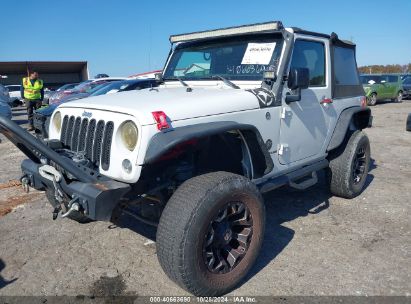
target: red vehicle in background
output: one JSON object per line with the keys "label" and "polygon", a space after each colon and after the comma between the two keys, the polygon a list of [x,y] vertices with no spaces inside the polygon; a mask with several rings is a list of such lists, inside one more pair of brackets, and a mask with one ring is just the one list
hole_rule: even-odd
{"label": "red vehicle in background", "polygon": [[58,92],[57,92],[50,97],[49,102],[50,105],[54,104],[59,103],[60,100],[65,97],[72,94],[83,93],[87,93],[97,86],[104,83],[109,82],[123,80],[127,79],[126,78],[118,77],[109,77],[105,78],[91,79],[83,82],[70,89],[62,90]]}

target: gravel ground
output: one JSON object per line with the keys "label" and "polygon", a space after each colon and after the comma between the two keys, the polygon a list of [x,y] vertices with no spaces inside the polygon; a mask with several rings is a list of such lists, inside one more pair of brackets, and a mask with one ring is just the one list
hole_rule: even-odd
{"label": "gravel ground", "polygon": [[[257,263],[241,286],[231,293],[237,295],[289,295],[411,295],[411,223],[410,219],[411,177],[411,132],[405,132],[405,121],[407,113],[411,112],[411,101],[406,101],[401,104],[385,103],[373,107],[374,127],[366,131],[371,141],[373,162],[365,191],[357,199],[347,200],[331,196],[327,190],[323,176],[319,184],[307,191],[301,192],[285,187],[266,195],[267,217],[267,228],[264,245]],[[19,164],[23,155],[3,137],[0,146],[0,207],[8,206],[10,212],[0,218],[0,295],[92,295],[96,296],[113,295],[183,295],[187,294],[168,279],[162,271],[156,257],[155,246],[155,230],[126,217],[122,218],[119,227],[102,222],[81,224],[68,220],[52,220],[51,208],[46,202],[44,194],[32,191],[28,197],[15,183],[5,183],[20,177]],[[24,124],[24,111],[16,111],[15,119]],[[14,200],[19,204],[26,203],[13,209],[9,203]]]}

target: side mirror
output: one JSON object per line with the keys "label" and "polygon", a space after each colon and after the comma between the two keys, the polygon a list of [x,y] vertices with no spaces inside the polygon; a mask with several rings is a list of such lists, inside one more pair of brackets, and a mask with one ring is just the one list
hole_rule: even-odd
{"label": "side mirror", "polygon": [[289,73],[287,85],[292,91],[296,91],[295,94],[287,94],[286,96],[286,100],[285,100],[287,103],[301,100],[301,90],[303,89],[307,89],[309,86],[309,70],[306,68],[292,68]]}
{"label": "side mirror", "polygon": [[163,75],[160,71],[160,73],[155,73],[154,76],[156,81],[158,82],[162,82],[163,80]]}
{"label": "side mirror", "polygon": [[309,85],[309,70],[306,68],[292,68],[289,73],[288,80],[288,86],[291,90],[302,89],[307,89]]}

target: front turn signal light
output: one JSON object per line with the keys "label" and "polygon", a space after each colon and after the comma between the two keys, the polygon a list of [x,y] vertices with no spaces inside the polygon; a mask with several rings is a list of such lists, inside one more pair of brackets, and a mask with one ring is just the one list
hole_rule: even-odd
{"label": "front turn signal light", "polygon": [[167,120],[167,115],[162,111],[154,111],[156,112],[152,112],[153,117],[157,124],[157,129],[161,131],[162,130],[171,128]]}

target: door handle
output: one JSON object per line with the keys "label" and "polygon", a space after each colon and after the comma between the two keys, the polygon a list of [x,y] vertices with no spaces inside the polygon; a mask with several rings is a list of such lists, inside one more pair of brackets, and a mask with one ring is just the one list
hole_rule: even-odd
{"label": "door handle", "polygon": [[329,104],[333,103],[333,100],[330,98],[325,98],[319,103],[322,104]]}

